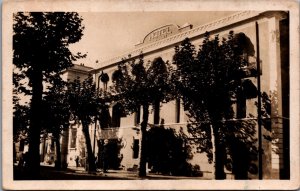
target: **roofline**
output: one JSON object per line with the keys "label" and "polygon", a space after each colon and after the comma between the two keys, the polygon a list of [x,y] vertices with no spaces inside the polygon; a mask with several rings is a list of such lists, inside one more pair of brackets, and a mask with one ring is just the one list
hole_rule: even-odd
{"label": "roofline", "polygon": [[89,70],[88,71],[84,71],[79,69],[74,69],[74,67],[72,67],[75,65],[79,66],[83,66],[78,64],[72,64],[74,65],[71,67],[70,67],[62,71],[62,73],[64,73],[70,71],[76,72],[84,74],[89,74],[94,72],[95,70],[93,67],[85,66],[82,67],[89,68]]}
{"label": "roofline", "polygon": [[141,52],[145,55],[162,48],[169,46],[173,46],[181,42],[185,38],[189,37],[191,39],[205,34],[206,31],[212,32],[221,30],[237,24],[243,22],[259,17],[267,17],[279,12],[284,12],[282,11],[241,11],[231,15],[208,23],[191,29],[186,31],[180,32],[163,39],[147,44],[144,46],[140,46],[124,53],[121,55],[110,59],[100,63],[103,67],[98,68],[94,69],[95,74],[97,72],[117,65],[121,62],[123,58],[127,58],[130,54],[132,59],[138,57]]}

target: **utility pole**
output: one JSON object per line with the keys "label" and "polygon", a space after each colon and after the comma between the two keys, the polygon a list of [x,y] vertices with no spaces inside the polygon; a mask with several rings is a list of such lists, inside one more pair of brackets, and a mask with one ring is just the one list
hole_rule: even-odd
{"label": "utility pole", "polygon": [[259,175],[259,180],[261,180],[263,179],[262,158],[262,133],[261,114],[261,93],[260,70],[260,59],[259,40],[259,27],[257,22],[255,22],[256,30],[256,48],[257,54],[256,58],[257,70],[257,79],[258,97],[257,115],[258,125],[258,157]]}

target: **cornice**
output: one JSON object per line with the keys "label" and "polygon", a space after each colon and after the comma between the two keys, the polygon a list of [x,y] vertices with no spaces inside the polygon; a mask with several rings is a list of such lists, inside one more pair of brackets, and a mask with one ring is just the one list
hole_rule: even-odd
{"label": "cornice", "polygon": [[180,42],[184,39],[188,37],[188,38],[192,38],[197,36],[202,35],[207,31],[213,31],[219,29],[250,19],[258,16],[265,17],[266,17],[266,15],[274,14],[273,12],[259,11],[242,11],[231,15],[215,21],[199,26],[187,31],[181,32],[179,33],[158,41],[142,46],[127,52],[121,55],[100,63],[101,66],[105,66],[94,70],[103,70],[104,68],[108,68],[108,66],[114,65],[121,61],[123,57],[124,58],[127,58],[129,54],[130,56],[131,54],[131,58],[138,56],[142,51],[143,55],[148,53],[164,47],[179,43]]}

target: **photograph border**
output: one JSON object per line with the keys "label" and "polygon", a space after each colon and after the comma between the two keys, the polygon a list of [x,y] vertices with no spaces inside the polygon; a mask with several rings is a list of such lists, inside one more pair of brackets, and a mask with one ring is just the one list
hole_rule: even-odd
{"label": "photograph border", "polygon": [[[70,0],[57,0],[49,1],[45,0],[37,1],[32,0],[22,1],[15,0],[11,1],[8,0],[3,2],[2,9],[2,102],[2,173],[3,189],[26,190],[134,190],[144,190],[149,189],[158,190],[202,190],[241,189],[245,190],[262,189],[276,190],[281,189],[299,189],[300,184],[299,167],[299,115],[299,28],[299,2],[290,0],[238,1],[225,0],[221,1],[198,0],[174,0],[176,1],[167,0],[157,1],[151,0],[137,1],[139,0],[124,1],[118,0],[114,1]],[[54,180],[22,181],[13,179],[13,150],[12,116],[13,112],[12,99],[12,74],[13,66],[12,62],[13,54],[12,47],[13,21],[12,17],[14,12],[26,12],[37,11],[41,12],[54,11],[97,12],[108,12],[153,11],[242,11],[244,10],[282,10],[289,11],[290,17],[290,104],[290,127],[291,131],[290,136],[290,180],[124,180],[94,180],[90,181],[82,180]]]}

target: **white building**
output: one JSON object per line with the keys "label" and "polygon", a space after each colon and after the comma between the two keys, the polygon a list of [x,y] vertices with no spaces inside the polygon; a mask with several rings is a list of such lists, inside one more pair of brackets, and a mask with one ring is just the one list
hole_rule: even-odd
{"label": "white building", "polygon": [[[156,29],[145,36],[141,43],[134,46],[133,49],[124,54],[101,63],[103,67],[94,69],[88,67],[76,65],[65,73],[68,79],[73,79],[78,75],[82,79],[90,73],[94,76],[97,88],[105,88],[103,83],[98,79],[102,72],[109,74],[108,86],[112,85],[111,75],[117,68],[118,63],[129,55],[133,58],[139,56],[140,52],[143,52],[145,62],[150,61],[158,57],[162,57],[164,61],[171,61],[175,52],[174,47],[180,43],[184,39],[188,37],[196,47],[202,43],[205,31],[209,31],[211,35],[219,34],[220,37],[225,36],[232,30],[235,34],[242,33],[249,39],[250,43],[253,47],[254,52],[247,54],[249,62],[249,68],[256,67],[257,46],[259,48],[261,71],[261,92],[272,93],[276,98],[272,99],[271,124],[271,128],[277,138],[272,143],[263,138],[263,178],[268,179],[289,178],[289,111],[289,12],[273,11],[262,12],[256,11],[243,11],[221,19],[206,24],[201,26],[194,26],[190,24],[185,24],[181,26],[174,24],[169,24]],[[141,137],[138,124],[141,120],[142,113],[136,113],[126,117],[121,115],[117,104],[111,106],[110,111],[112,118],[112,127],[119,127],[119,130],[111,129],[110,131],[116,131],[109,135],[109,130],[104,131],[100,131],[97,124],[92,124],[90,130],[92,145],[94,145],[94,133],[96,128],[96,139],[122,138],[122,146],[121,153],[123,157],[121,164],[125,169],[139,165],[139,157],[134,152],[133,147],[139,144]],[[172,101],[166,104],[162,104],[159,113],[159,118],[154,119],[154,111],[149,115],[149,124],[158,124],[163,118],[166,127],[173,128],[177,130],[181,127],[186,127],[188,119],[182,106],[177,101]],[[65,138],[68,137],[67,141],[67,145],[62,146],[63,155],[67,158],[69,165],[75,165],[74,161],[74,157],[84,150],[80,141],[84,139],[79,125],[75,123],[70,125],[69,132],[65,132]],[[200,165],[202,171],[213,172],[213,165],[208,163],[205,154],[196,153],[190,163]],[[250,113],[257,116],[257,108],[255,105],[257,98],[245,100],[245,117]],[[250,74],[248,78],[255,84],[257,84],[257,79]],[[211,178],[213,173],[208,173],[204,175]],[[256,32],[256,22],[259,32],[257,36]],[[267,135],[268,131],[263,131],[263,135]],[[95,144],[95,151],[97,151],[97,144]],[[257,178],[256,174],[251,178]],[[187,134],[189,133],[184,129]]]}

